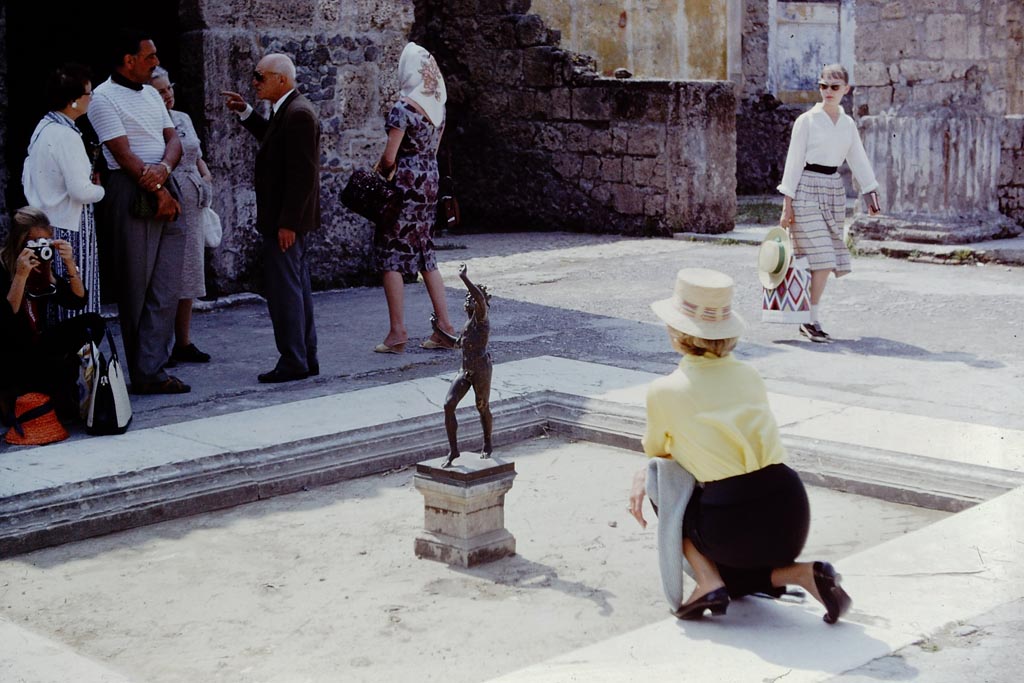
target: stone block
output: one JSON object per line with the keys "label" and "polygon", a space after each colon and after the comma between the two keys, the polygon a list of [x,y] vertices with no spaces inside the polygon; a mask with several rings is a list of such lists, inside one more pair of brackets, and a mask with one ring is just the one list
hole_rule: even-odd
{"label": "stone block", "polygon": [[552,87],[558,85],[561,80],[561,64],[564,53],[557,48],[543,46],[529,48],[523,51],[522,62],[522,69],[524,84],[530,87]]}
{"label": "stone block", "polygon": [[499,83],[515,87],[521,85],[523,78],[523,51],[513,49],[495,51],[493,65],[482,62],[477,70],[477,74],[481,75],[486,74],[484,82]]}
{"label": "stone block", "polygon": [[600,177],[601,171],[601,158],[597,156],[588,155],[583,157],[581,172],[581,177],[587,179],[594,179]]}
{"label": "stone block", "polygon": [[889,76],[887,65],[881,62],[858,62],[854,67],[854,71],[852,77],[853,81],[858,87],[886,85],[889,83]]}
{"label": "stone block", "polygon": [[601,154],[612,153],[612,135],[610,129],[600,129],[592,131],[590,138],[590,148],[593,152]]}
{"label": "stone block", "polygon": [[480,35],[490,47],[500,49],[512,49],[517,47],[516,30],[516,20],[511,17],[502,17],[498,19],[484,19],[478,22],[477,29]]}
{"label": "stone block", "polygon": [[482,459],[473,453],[463,453],[452,468],[442,468],[443,458],[417,463],[414,485],[424,497],[424,530],[416,539],[414,549],[416,556],[467,568],[515,553],[515,539],[504,527],[504,496],[511,488],[515,477],[514,464],[497,459]]}
{"label": "stone block", "polygon": [[632,155],[651,156],[656,156],[664,154],[666,138],[666,129],[661,126],[649,125],[635,128],[630,131],[627,146],[627,152]]}
{"label": "stone block", "polygon": [[543,149],[554,151],[563,149],[565,142],[565,138],[563,133],[556,125],[541,125],[537,133],[535,138],[537,146]]}
{"label": "stone block", "polygon": [[563,129],[565,133],[565,146],[567,150],[577,152],[586,152],[590,150],[590,139],[591,129],[583,124],[577,123],[564,124]]}
{"label": "stone block", "polygon": [[582,159],[581,155],[573,153],[563,152],[554,157],[552,164],[557,173],[564,178],[573,180],[579,178],[582,174]]}
{"label": "stone block", "polygon": [[550,91],[550,114],[549,118],[559,120],[568,120],[572,118],[571,90],[564,88],[557,88]]}
{"label": "stone block", "polygon": [[903,18],[907,16],[907,10],[903,2],[898,1],[894,2],[888,2],[882,7],[881,14],[882,19],[889,20]]}
{"label": "stone block", "polygon": [[548,32],[543,20],[539,15],[533,14],[527,14],[518,18],[516,25],[516,32],[517,44],[521,47],[529,47],[547,44],[549,39]]}
{"label": "stone block", "polygon": [[622,159],[618,157],[603,157],[601,161],[600,176],[602,180],[612,182],[620,182],[623,180],[622,171]]}
{"label": "stone block", "polygon": [[629,131],[628,127],[620,125],[616,125],[611,128],[612,140],[612,152],[618,154],[622,154],[626,153],[628,146]]}
{"label": "stone block", "polygon": [[666,197],[662,192],[657,194],[651,194],[644,197],[644,214],[650,217],[660,217],[665,215]]}
{"label": "stone block", "polygon": [[612,118],[612,91],[601,87],[584,87],[573,89],[572,94],[572,107],[574,119],[581,121],[592,121],[596,120],[607,121]]}
{"label": "stone block", "polygon": [[614,209],[620,213],[628,215],[635,215],[644,213],[644,195],[641,189],[627,184],[616,184],[612,186],[612,193],[614,201]]}

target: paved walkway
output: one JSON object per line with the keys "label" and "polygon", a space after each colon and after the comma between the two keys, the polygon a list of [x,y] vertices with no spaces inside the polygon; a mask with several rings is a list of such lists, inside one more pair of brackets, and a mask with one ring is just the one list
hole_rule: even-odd
{"label": "paved walkway", "polygon": [[[874,259],[857,259],[854,275],[830,286],[830,327],[841,341],[829,346],[810,345],[782,327],[757,324],[757,290],[751,274],[752,246],[557,234],[455,237],[441,254],[453,313],[463,297],[453,276],[460,260],[495,293],[492,349],[502,368],[495,394],[511,401],[545,390],[594,402],[572,406],[583,427],[610,402],[630,416],[640,410],[643,385],[675,361],[646,304],[669,293],[676,267],[706,264],[734,274],[740,311],[753,323],[739,354],[765,374],[781,424],[800,465],[813,470],[814,443],[829,451],[814,470],[827,481],[845,480],[920,497],[964,476],[972,481],[967,497],[986,499],[1017,482],[1024,469],[1024,417],[1020,415],[1022,359],[1019,353],[1020,308],[1007,304],[1024,294],[1022,270],[989,267],[952,268]],[[404,357],[368,353],[384,332],[383,296],[378,289],[360,289],[317,295],[323,376],[314,380],[270,387],[256,384],[254,375],[269,366],[273,345],[265,310],[258,303],[218,309],[195,317],[195,340],[216,355],[210,366],[186,366],[175,371],[197,388],[192,395],[136,398],[137,424],[124,437],[89,439],[77,432],[73,441],[38,449],[0,448],[0,483],[7,501],[38,491],[166,475],[188,462],[203,468],[236,455],[272,452],[281,441],[335,437],[340,432],[402,420],[433,420],[457,356],[412,348]],[[781,659],[764,669],[766,652],[755,648],[761,678],[799,669],[807,681],[868,663],[924,637],[956,638],[942,629],[948,622],[977,620],[1012,631],[1022,603],[1021,581],[1020,492],[1005,495],[916,534],[914,542],[854,557],[845,569],[859,595],[854,634],[873,648],[853,648],[862,660],[840,659],[844,667]],[[672,620],[522,673],[516,680],[564,680],[566,662],[575,662],[581,671],[620,664],[645,643],[678,646],[679,628]],[[62,646],[0,621],[0,643],[20,643],[17,649],[0,651],[0,665],[30,681],[51,680],[33,673],[47,651],[56,665],[94,668],[94,680],[123,680],[97,664],[80,661]],[[421,287],[408,288],[412,333],[427,336],[428,303]],[[686,662],[650,652],[649,670],[683,675]],[[878,469],[879,481],[865,484],[864,468],[843,468],[844,457]],[[955,506],[955,490],[934,495]],[[975,636],[972,647],[986,648],[986,638]],[[793,641],[793,648],[806,648],[811,641]],[[790,625],[802,633],[802,616]],[[984,670],[997,682],[1000,671]]]}

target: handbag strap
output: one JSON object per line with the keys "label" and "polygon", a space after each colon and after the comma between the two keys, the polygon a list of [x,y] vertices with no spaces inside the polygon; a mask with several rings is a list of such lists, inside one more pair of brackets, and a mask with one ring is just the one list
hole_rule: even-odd
{"label": "handbag strap", "polygon": [[111,353],[111,360],[119,363],[119,359],[116,346],[109,327],[105,330],[105,336],[109,345]]}

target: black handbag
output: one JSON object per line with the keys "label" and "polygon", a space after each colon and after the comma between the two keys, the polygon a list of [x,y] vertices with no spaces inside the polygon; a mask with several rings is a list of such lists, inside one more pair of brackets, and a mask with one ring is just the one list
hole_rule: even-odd
{"label": "black handbag", "polygon": [[375,171],[356,169],[340,195],[342,204],[356,213],[368,219],[379,227],[387,227],[396,222],[402,206],[402,191]]}

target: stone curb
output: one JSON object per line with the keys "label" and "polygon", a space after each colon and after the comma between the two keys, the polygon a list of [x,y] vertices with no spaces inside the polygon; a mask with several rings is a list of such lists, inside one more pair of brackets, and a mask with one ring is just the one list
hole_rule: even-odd
{"label": "stone curb", "polygon": [[[13,496],[0,502],[0,557],[237,505],[403,467],[445,454],[448,436],[434,413],[392,423],[355,429],[248,451],[223,453],[119,475],[91,479]],[[1024,474],[856,446],[783,435],[793,465],[810,483],[898,502],[945,510],[962,510],[1024,483]],[[545,390],[493,403],[496,442],[508,443],[555,432],[565,436],[638,451],[645,422],[643,407]],[[481,438],[472,405],[458,411],[466,439]]]}

